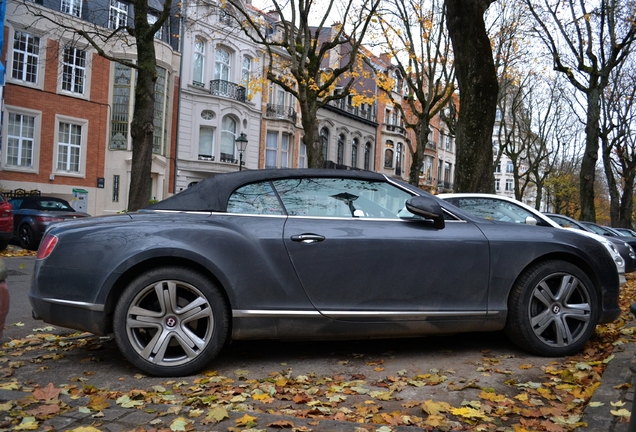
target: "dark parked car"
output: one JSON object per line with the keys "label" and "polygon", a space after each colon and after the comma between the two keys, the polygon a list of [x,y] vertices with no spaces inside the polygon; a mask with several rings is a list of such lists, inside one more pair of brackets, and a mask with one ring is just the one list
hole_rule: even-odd
{"label": "dark parked car", "polygon": [[8,245],[12,237],[13,231],[13,216],[12,205],[5,198],[1,193],[0,195],[0,250],[5,249]]}
{"label": "dark parked car", "polygon": [[[597,225],[598,229],[593,229],[588,222],[582,222],[563,215],[550,213],[545,213],[546,216],[561,226],[585,231],[603,236],[616,244],[621,254],[625,259],[626,263],[626,273],[636,271],[636,253],[634,249],[636,246],[636,238],[625,237],[617,234],[615,235],[608,231]],[[626,244],[627,248],[624,247]]]}
{"label": "dark parked car", "polygon": [[626,228],[613,228],[613,229],[623,236],[628,237],[636,237],[636,231]]}
{"label": "dark parked car", "polygon": [[71,219],[83,218],[90,216],[89,214],[75,211],[67,201],[59,198],[38,196],[25,196],[9,200],[13,207],[13,213],[14,217],[13,226],[13,237],[17,239],[21,247],[32,250],[36,250],[46,229],[51,223]]}
{"label": "dark parked car", "polygon": [[191,375],[207,365],[229,339],[305,339],[397,337],[504,329],[511,339],[524,349],[546,356],[565,356],[581,350],[598,323],[613,321],[619,314],[619,276],[611,256],[600,242],[562,229],[511,224],[474,218],[460,209],[410,185],[381,174],[363,171],[291,169],[245,171],[213,176],[180,193],[138,212],[57,223],[49,228],[39,249],[29,296],[35,317],[49,323],[99,334],[113,333],[123,355],[145,373],[162,376]]}

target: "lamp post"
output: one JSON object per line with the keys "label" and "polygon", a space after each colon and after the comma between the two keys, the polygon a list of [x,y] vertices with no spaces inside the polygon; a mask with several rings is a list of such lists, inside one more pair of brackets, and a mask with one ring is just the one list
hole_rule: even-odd
{"label": "lamp post", "polygon": [[246,149],[248,142],[247,138],[245,133],[241,133],[239,137],[235,139],[235,143],[238,151],[239,153],[239,171],[243,170],[242,169],[243,159],[243,154]]}

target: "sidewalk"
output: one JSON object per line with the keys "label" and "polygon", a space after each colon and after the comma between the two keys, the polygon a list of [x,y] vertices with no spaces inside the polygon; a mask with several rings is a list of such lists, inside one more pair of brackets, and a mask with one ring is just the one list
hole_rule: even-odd
{"label": "sidewalk", "polygon": [[[610,411],[622,408],[632,412],[632,405],[634,398],[634,387],[636,383],[636,344],[631,342],[617,347],[613,351],[614,357],[603,374],[601,384],[596,390],[586,408],[582,420],[589,426],[581,430],[594,431],[627,432],[629,428],[629,423],[614,415]],[[617,407],[612,405],[620,401],[625,402],[625,406]],[[630,383],[629,388],[625,388],[624,383]],[[603,404],[595,407],[595,403]]]}

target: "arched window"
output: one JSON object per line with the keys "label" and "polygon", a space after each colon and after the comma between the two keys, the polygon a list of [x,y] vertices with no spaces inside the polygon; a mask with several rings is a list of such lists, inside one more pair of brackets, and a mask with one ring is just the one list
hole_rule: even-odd
{"label": "arched window", "polygon": [[395,159],[396,175],[401,175],[402,173],[402,157],[403,145],[402,143],[398,143],[396,149],[395,155]]}
{"label": "arched window", "polygon": [[321,130],[320,134],[321,144],[321,149],[323,158],[323,162],[328,160],[328,154],[329,134],[329,130],[325,127],[324,126]]}
{"label": "arched window", "polygon": [[351,167],[356,168],[357,168],[358,164],[358,140],[359,139],[355,138],[352,140],[351,161]]}
{"label": "arched window", "polygon": [[387,141],[385,145],[385,154],[384,167],[387,168],[391,168],[393,167],[394,145],[392,141]]}
{"label": "arched window", "polygon": [[343,134],[338,135],[337,152],[337,163],[339,164],[343,164],[344,162],[344,150],[345,138]]}
{"label": "arched window", "polygon": [[364,154],[364,169],[366,170],[370,170],[372,169],[371,164],[371,152],[372,146],[370,142],[365,143]]}
{"label": "arched window", "polygon": [[235,159],[235,149],[236,127],[236,121],[230,116],[225,116],[222,121],[221,140],[221,162],[233,162]]}
{"label": "arched window", "polygon": [[215,52],[215,79],[220,80],[229,81],[230,73],[230,53],[228,50],[218,47]]}
{"label": "arched window", "polygon": [[205,51],[205,42],[202,38],[198,37],[195,39],[194,46],[193,69],[193,73],[192,84],[201,87],[205,87],[204,80]]}

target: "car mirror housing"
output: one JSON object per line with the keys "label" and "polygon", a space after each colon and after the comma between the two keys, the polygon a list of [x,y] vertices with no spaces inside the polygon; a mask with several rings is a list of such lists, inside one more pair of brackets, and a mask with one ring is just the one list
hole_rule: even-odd
{"label": "car mirror housing", "polygon": [[437,229],[443,229],[445,226],[444,218],[442,208],[436,200],[430,197],[422,196],[414,196],[406,201],[406,206],[407,210],[414,214],[418,215],[425,218],[433,220],[434,227]]}
{"label": "car mirror housing", "polygon": [[538,222],[534,217],[528,216],[525,220],[525,224],[530,225],[534,225],[536,226]]}

